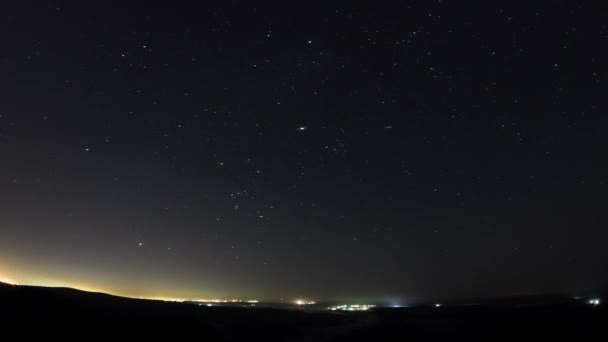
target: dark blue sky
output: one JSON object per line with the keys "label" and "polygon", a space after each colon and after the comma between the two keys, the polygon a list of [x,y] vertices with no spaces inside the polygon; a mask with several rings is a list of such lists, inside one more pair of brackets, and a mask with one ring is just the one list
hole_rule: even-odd
{"label": "dark blue sky", "polygon": [[524,1],[463,3],[452,1],[347,1],[255,4],[249,1],[199,2],[194,4],[106,1],[101,3],[54,1],[17,6],[2,4],[0,22],[0,277],[36,284],[76,286],[135,296],[295,298],[439,298],[541,293],[583,293],[597,291],[608,282],[606,214],[608,125],[607,106],[608,12],[588,1]]}

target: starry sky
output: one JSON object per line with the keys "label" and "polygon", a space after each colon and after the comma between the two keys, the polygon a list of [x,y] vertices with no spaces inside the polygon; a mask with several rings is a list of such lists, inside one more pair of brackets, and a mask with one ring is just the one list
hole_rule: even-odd
{"label": "starry sky", "polygon": [[608,149],[608,38],[607,9],[592,1],[494,1],[464,2],[446,1],[334,1],[268,2],[234,1],[183,3],[131,1],[46,1],[0,4],[0,278],[31,284],[79,287],[132,296],[189,298],[232,297],[275,300],[297,298],[324,300],[347,298],[447,298],[544,293],[578,294],[600,289],[608,284],[607,223]]}

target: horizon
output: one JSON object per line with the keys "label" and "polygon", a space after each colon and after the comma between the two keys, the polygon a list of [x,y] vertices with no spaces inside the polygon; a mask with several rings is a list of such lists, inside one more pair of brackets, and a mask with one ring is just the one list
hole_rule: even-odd
{"label": "horizon", "polygon": [[74,287],[65,284],[47,285],[20,283],[0,277],[0,284],[15,286],[57,289],[67,289],[90,293],[95,293],[130,299],[185,303],[211,303],[221,305],[245,305],[253,303],[258,304],[280,304],[305,309],[308,305],[356,303],[361,304],[373,304],[382,308],[433,307],[442,306],[479,305],[486,301],[502,299],[535,298],[551,298],[555,297],[581,300],[592,299],[600,299],[602,294],[608,293],[606,289],[599,291],[581,294],[551,293],[528,293],[493,295],[462,298],[421,298],[409,299],[393,297],[389,298],[385,296],[362,298],[347,298],[314,300],[307,305],[300,304],[313,300],[309,298],[267,298],[263,299],[235,297],[216,298],[198,297],[186,298],[162,296],[146,296],[142,297],[110,292],[100,289]]}

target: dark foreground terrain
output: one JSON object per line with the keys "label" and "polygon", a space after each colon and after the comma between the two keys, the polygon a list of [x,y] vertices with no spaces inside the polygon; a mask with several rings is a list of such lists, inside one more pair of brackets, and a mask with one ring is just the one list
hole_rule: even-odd
{"label": "dark foreground terrain", "polygon": [[126,337],[178,340],[183,339],[206,341],[350,341],[355,340],[378,341],[431,340],[460,340],[463,336],[471,340],[517,340],[535,338],[546,341],[555,338],[580,341],[589,340],[604,340],[608,334],[608,314],[604,305],[593,306],[580,301],[565,299],[515,305],[513,301],[501,302],[481,306],[427,307],[400,309],[376,309],[366,312],[338,312],[261,308],[209,307],[190,304],[131,299],[70,289],[7,285],[0,283],[0,330],[3,337],[14,336],[20,339],[35,337],[55,337],[71,339],[90,340],[101,338],[121,340]]}

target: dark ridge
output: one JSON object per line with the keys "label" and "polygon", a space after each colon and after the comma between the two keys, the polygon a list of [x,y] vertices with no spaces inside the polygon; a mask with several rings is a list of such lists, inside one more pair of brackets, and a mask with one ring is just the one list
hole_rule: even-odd
{"label": "dark ridge", "polygon": [[191,304],[127,298],[66,288],[54,288],[0,284],[0,321],[4,335],[15,333],[19,336],[72,337],[78,338],[130,336],[145,337],[194,338],[206,341],[354,341],[379,341],[412,338],[434,339],[439,338],[500,339],[541,338],[568,338],[584,340],[606,335],[607,313],[605,305],[593,306],[581,300],[558,297],[527,297],[488,301],[483,305],[463,305],[390,309],[377,308],[368,312],[328,312],[264,308],[208,307]]}

